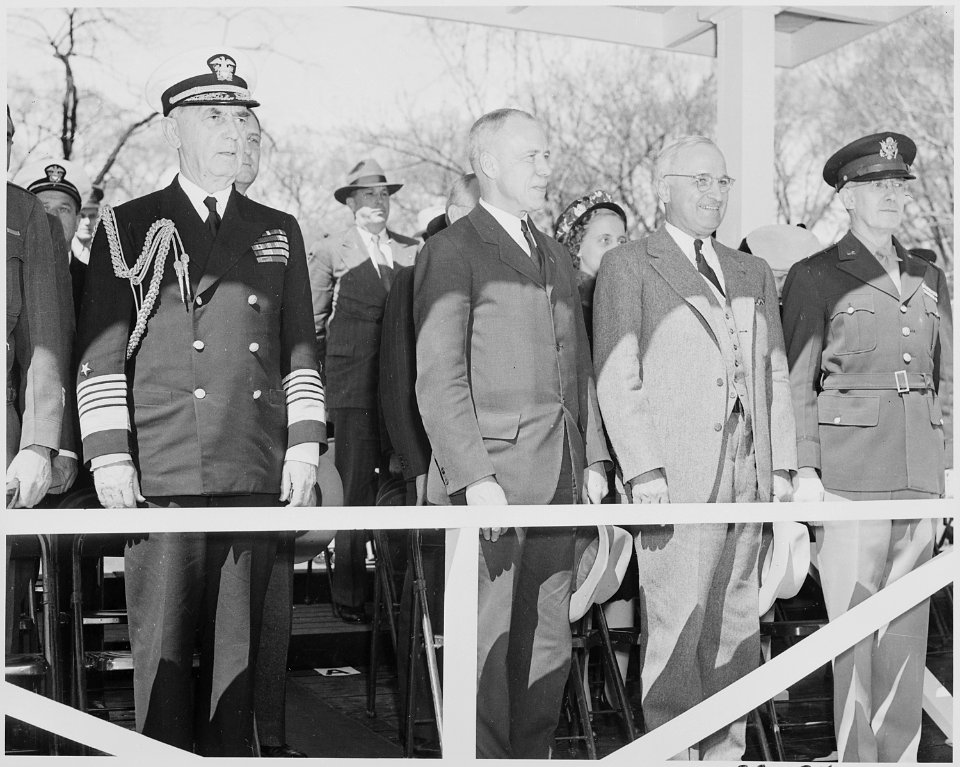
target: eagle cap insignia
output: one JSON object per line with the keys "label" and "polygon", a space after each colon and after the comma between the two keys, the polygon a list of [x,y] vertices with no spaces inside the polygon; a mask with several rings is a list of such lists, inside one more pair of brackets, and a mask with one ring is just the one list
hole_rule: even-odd
{"label": "eagle cap insignia", "polygon": [[218,54],[207,59],[207,64],[219,81],[232,81],[236,68],[236,63],[234,59],[226,54]]}
{"label": "eagle cap insignia", "polygon": [[883,159],[890,160],[896,159],[898,152],[898,146],[896,140],[892,137],[888,137],[881,142],[880,143],[880,155]]}
{"label": "eagle cap insignia", "polygon": [[44,171],[49,182],[54,183],[60,183],[62,182],[66,172],[62,166],[56,164],[52,164],[45,167]]}

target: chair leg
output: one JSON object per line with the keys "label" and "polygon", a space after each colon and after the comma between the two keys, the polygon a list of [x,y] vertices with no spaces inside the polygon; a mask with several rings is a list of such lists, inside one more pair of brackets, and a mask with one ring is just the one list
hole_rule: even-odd
{"label": "chair leg", "polygon": [[414,728],[416,716],[416,685],[417,681],[416,664],[418,645],[420,638],[419,626],[420,614],[419,600],[415,597],[412,601],[412,617],[410,625],[411,636],[409,645],[406,672],[407,677],[405,719],[404,726],[405,737],[404,752],[405,757],[412,757],[414,753]]}
{"label": "chair leg", "polygon": [[629,742],[636,740],[638,736],[633,718],[630,704],[627,698],[624,682],[620,673],[605,616],[601,605],[595,604],[593,607],[595,620],[600,632],[602,643],[602,655],[606,672],[613,683],[616,702],[624,724]]}
{"label": "chair leg", "polygon": [[748,721],[753,723],[757,732],[763,760],[768,761],[772,761],[772,755],[762,719],[758,709],[752,709],[748,716]]}
{"label": "chair leg", "polygon": [[371,629],[370,659],[367,682],[367,716],[372,717],[376,716],[376,684],[379,656],[379,638],[381,626],[381,586],[379,572],[375,572],[374,585],[373,614]]}
{"label": "chair leg", "polygon": [[769,719],[773,737],[776,761],[782,762],[786,760],[785,751],[774,699],[769,699],[766,704]]}
{"label": "chair leg", "polygon": [[419,603],[422,614],[424,649],[438,740],[442,752],[443,746],[442,705],[442,694],[436,650],[436,643],[428,603],[420,537],[420,530],[413,530],[411,534],[411,552],[414,570],[414,601]]}
{"label": "chair leg", "polygon": [[587,696],[583,682],[583,666],[578,652],[573,650],[571,664],[571,684],[573,688],[577,714],[586,746],[588,759],[597,760],[596,744],[587,701]]}

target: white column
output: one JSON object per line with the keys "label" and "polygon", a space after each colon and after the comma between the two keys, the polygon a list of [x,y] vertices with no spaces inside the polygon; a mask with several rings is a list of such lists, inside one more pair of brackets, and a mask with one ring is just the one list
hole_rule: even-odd
{"label": "white column", "polygon": [[774,126],[775,18],[778,8],[766,6],[737,6],[723,9],[710,16],[717,26],[718,88],[717,126],[717,142],[725,155],[728,174],[737,179],[730,197],[725,218],[718,231],[718,240],[731,247],[737,247],[743,237],[757,227],[775,222],[774,171]]}

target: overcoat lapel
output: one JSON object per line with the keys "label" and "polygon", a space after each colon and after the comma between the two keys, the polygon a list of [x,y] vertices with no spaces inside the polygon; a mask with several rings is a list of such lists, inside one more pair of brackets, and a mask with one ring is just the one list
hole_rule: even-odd
{"label": "overcoat lapel", "polygon": [[499,259],[506,265],[516,270],[538,285],[543,286],[544,282],[542,277],[530,258],[488,211],[478,204],[468,216],[483,240],[488,243],[497,247]]}
{"label": "overcoat lapel", "polygon": [[901,297],[889,276],[874,255],[859,240],[856,236],[849,231],[837,245],[839,254],[838,268],[850,274],[868,285],[889,295],[899,301]]}
{"label": "overcoat lapel", "polygon": [[649,236],[647,243],[647,251],[651,257],[650,264],[678,294],[704,319],[711,331],[715,342],[719,343],[725,331],[720,319],[720,304],[701,276],[692,265],[666,230],[661,228]]}
{"label": "overcoat lapel", "polygon": [[255,209],[247,199],[234,190],[230,195],[225,213],[196,290],[198,294],[203,292],[222,277],[239,259],[248,254],[250,247],[268,227],[267,222],[256,217]]}

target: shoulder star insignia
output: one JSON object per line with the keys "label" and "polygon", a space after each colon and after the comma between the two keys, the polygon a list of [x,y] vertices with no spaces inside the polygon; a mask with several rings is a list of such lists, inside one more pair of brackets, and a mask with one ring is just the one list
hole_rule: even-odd
{"label": "shoulder star insignia", "polygon": [[91,371],[91,367],[88,363],[84,362],[81,366],[80,372],[85,377],[89,375]]}

